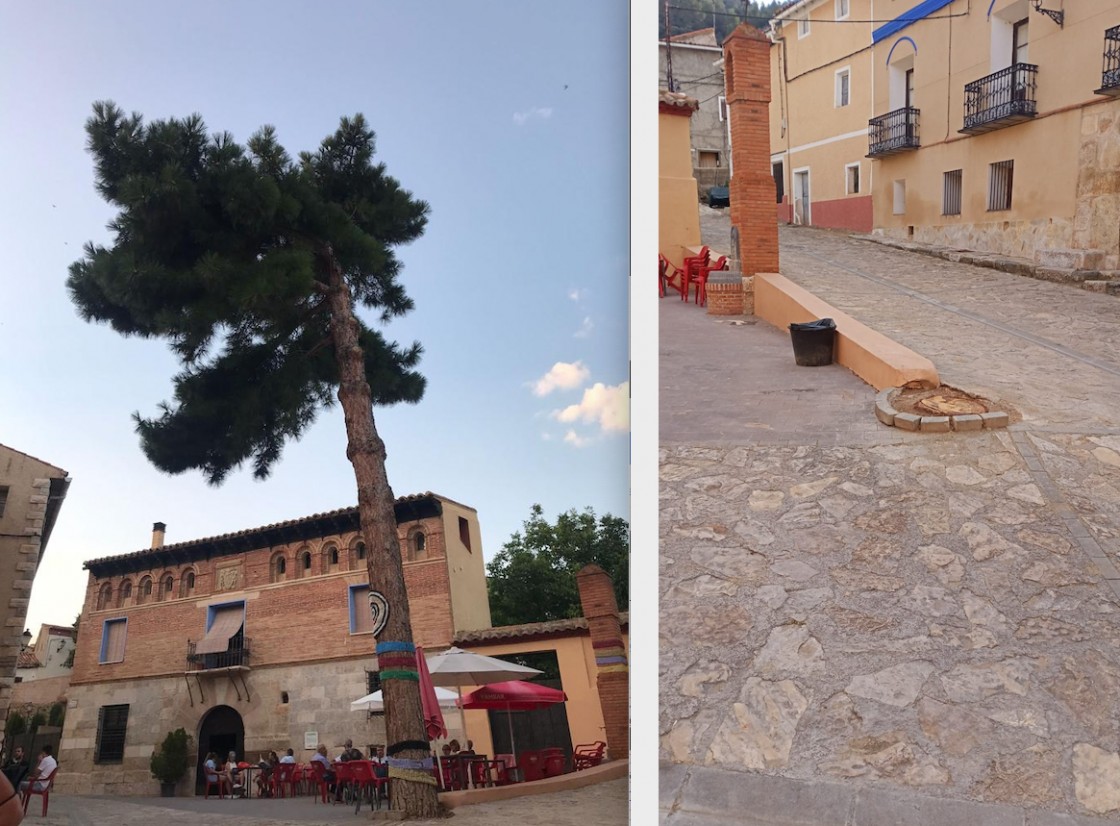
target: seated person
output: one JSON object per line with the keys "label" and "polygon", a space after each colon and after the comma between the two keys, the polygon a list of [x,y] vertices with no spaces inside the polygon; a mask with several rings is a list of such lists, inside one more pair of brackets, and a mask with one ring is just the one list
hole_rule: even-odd
{"label": "seated person", "polygon": [[316,752],[312,757],[310,761],[311,764],[320,763],[323,767],[323,777],[328,784],[328,789],[335,791],[335,799],[340,801],[340,796],[341,788],[335,784],[336,776],[330,760],[327,755],[327,750],[325,744],[320,744]]}
{"label": "seated person", "polygon": [[258,786],[259,796],[266,797],[271,796],[271,780],[272,774],[276,767],[280,763],[280,759],[275,751],[271,751],[268,756],[268,760],[262,760],[258,763],[259,773],[256,781]]}
{"label": "seated person", "polygon": [[17,826],[23,821],[24,815],[22,804],[18,793],[9,783],[6,776],[0,773],[0,826]]}
{"label": "seated person", "polygon": [[288,764],[292,764],[297,762],[294,757],[293,749],[288,748],[285,755],[280,758],[280,763]]}
{"label": "seated person", "polygon": [[20,784],[20,791],[24,792],[28,789],[31,783],[35,783],[34,791],[44,791],[47,787],[47,780],[57,767],[57,762],[52,755],[52,748],[50,744],[45,744],[42,748],[37,767]]}
{"label": "seated person", "polygon": [[225,788],[228,784],[228,776],[219,773],[218,758],[216,752],[208,752],[206,760],[204,764],[204,773],[208,784],[212,783],[218,786],[219,797],[223,796]]}
{"label": "seated person", "polygon": [[346,738],[344,749],[337,759],[337,762],[347,762],[353,760],[360,760],[364,758],[361,751],[354,748],[351,738]]}
{"label": "seated person", "polygon": [[384,746],[378,745],[374,747],[372,758],[373,765],[374,777],[388,778],[388,765],[385,759]]}
{"label": "seated person", "polygon": [[18,788],[21,781],[28,770],[28,761],[24,753],[22,746],[16,746],[10,760],[4,764],[2,771],[11,784],[13,788]]}
{"label": "seated person", "polygon": [[474,755],[475,753],[473,746],[473,741],[469,739],[466,742],[466,746],[461,752],[461,754],[468,755]]}
{"label": "seated person", "polygon": [[460,745],[457,739],[452,739],[449,743],[450,752],[452,756],[459,754],[461,750]]}
{"label": "seated person", "polygon": [[224,767],[224,772],[228,778],[231,790],[231,794],[238,794],[242,793],[243,787],[240,778],[240,770],[238,767],[238,762],[234,751],[229,751],[226,763]]}
{"label": "seated person", "polygon": [[448,744],[444,744],[442,747],[442,757],[448,757],[452,756],[451,746]]}

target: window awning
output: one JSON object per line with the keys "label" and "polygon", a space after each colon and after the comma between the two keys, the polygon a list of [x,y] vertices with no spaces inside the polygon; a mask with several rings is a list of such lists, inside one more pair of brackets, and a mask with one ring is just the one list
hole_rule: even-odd
{"label": "window awning", "polygon": [[216,610],[211,626],[205,637],[196,644],[195,654],[214,653],[222,653],[228,649],[229,641],[238,631],[243,624],[244,612],[244,606],[239,604],[220,608]]}

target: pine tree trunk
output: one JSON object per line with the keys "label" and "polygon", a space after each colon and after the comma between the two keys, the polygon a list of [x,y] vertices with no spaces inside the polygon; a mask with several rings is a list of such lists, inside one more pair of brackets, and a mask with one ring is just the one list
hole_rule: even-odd
{"label": "pine tree trunk", "polygon": [[[372,412],[371,392],[365,375],[363,350],[359,346],[357,321],[354,316],[350,292],[330,247],[322,252],[329,278],[328,298],[330,307],[332,336],[340,373],[338,397],[343,411],[348,440],[347,455],[353,466],[357,483],[360,529],[368,550],[367,565],[370,588],[383,594],[389,605],[388,620],[377,640],[411,643],[413,639],[394,509],[395,498],[388,481],[385,463],[386,449],[377,432]],[[388,746],[403,741],[427,741],[418,682],[389,678],[382,683]],[[439,806],[436,786],[395,778],[391,782],[392,809],[403,811],[408,817],[429,818],[439,815]],[[430,756],[429,750],[410,750],[393,756],[419,760]]]}

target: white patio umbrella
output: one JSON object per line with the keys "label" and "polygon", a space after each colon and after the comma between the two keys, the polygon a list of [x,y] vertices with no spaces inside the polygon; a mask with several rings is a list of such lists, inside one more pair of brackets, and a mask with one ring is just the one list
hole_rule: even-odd
{"label": "white patio umbrella", "polygon": [[438,687],[443,686],[484,685],[489,683],[528,679],[543,672],[535,669],[499,659],[466,651],[452,646],[446,652],[426,658],[433,684]]}
{"label": "white patio umbrella", "polygon": [[[384,711],[383,691],[379,690],[354,701],[350,704],[353,711]],[[458,693],[444,688],[436,687],[436,695],[441,708],[456,708],[459,697]]]}

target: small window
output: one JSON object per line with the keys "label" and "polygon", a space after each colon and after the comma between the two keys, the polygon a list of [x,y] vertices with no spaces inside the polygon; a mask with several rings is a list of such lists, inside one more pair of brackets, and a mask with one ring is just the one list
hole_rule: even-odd
{"label": "small window", "polygon": [[336,546],[331,545],[328,549],[327,554],[328,567],[331,571],[337,569],[339,562],[339,552]]}
{"label": "small window", "polygon": [[7,486],[0,486],[0,518],[3,517],[10,488]]}
{"label": "small window", "polygon": [[857,161],[857,163],[846,165],[845,170],[846,194],[851,195],[860,193],[860,165]]}
{"label": "small window", "polygon": [[717,168],[721,166],[719,152],[707,150],[698,150],[698,166],[701,168]]}
{"label": "small window", "polygon": [[96,610],[103,610],[109,607],[112,593],[112,586],[108,583],[104,583],[99,590],[96,605]]}
{"label": "small window", "polygon": [[835,73],[836,83],[835,105],[837,108],[849,106],[850,101],[850,69],[845,68]]}
{"label": "small window", "polygon": [[286,572],[286,560],[281,552],[273,556],[270,566],[270,581],[275,582],[284,581]]}
{"label": "small window", "polygon": [[310,571],[311,567],[311,555],[309,551],[305,551],[301,556],[301,567],[303,571]]}
{"label": "small window", "polygon": [[427,555],[426,550],[426,536],[422,530],[416,529],[410,534],[406,544],[406,556],[409,561],[413,561],[425,559]]}
{"label": "small window", "polygon": [[150,576],[146,576],[141,579],[138,590],[137,600],[137,604],[143,604],[149,600],[152,594],[153,584],[152,578]]}
{"label": "small window", "polygon": [[366,547],[364,542],[358,542],[356,547],[357,557],[358,560],[366,560]]}
{"label": "small window", "polygon": [[123,662],[125,655],[127,622],[126,618],[104,620],[99,660],[100,664]]}
{"label": "small window", "polygon": [[841,20],[847,18],[850,12],[849,4],[849,0],[835,0],[835,16],[837,20]]}
{"label": "small window", "polygon": [[470,529],[468,520],[462,517],[458,518],[459,533],[461,541],[468,551],[472,551],[470,535]]}
{"label": "small window", "polygon": [[905,180],[897,180],[893,182],[893,214],[899,215],[905,214],[906,208],[906,184]]}
{"label": "small window", "polygon": [[373,693],[377,691],[381,690],[381,680],[379,671],[366,671],[367,683],[367,694]]}
{"label": "small window", "polygon": [[287,691],[281,691],[281,704],[289,704],[289,695]]}
{"label": "small window", "polygon": [[808,36],[810,33],[810,23],[808,17],[803,18],[798,20],[798,39]]}
{"label": "small window", "polygon": [[962,170],[958,169],[943,173],[943,202],[942,215],[961,215],[962,179]]}
{"label": "small window", "polygon": [[192,571],[188,571],[180,578],[180,591],[179,596],[182,598],[186,598],[192,594],[195,586],[195,573]]}
{"label": "small window", "polygon": [[719,95],[717,99],[719,121],[722,122],[729,120],[729,115],[727,101],[726,97],[723,95]]}
{"label": "small window", "polygon": [[173,580],[173,576],[169,574],[161,580],[161,586],[160,599],[163,600],[171,599],[174,595]]}
{"label": "small window", "polygon": [[350,634],[369,633],[373,631],[372,613],[369,604],[369,584],[349,585],[349,606]]}
{"label": "small window", "polygon": [[119,763],[123,762],[126,731],[129,709],[129,704],[119,705],[102,706],[99,710],[98,727],[94,759],[94,763]]}
{"label": "small window", "polygon": [[119,592],[118,607],[125,607],[130,604],[132,595],[132,584],[130,580],[124,580],[120,586]]}
{"label": "small window", "polygon": [[990,164],[988,211],[1010,210],[1012,203],[1013,167],[1013,161],[1009,160]]}

